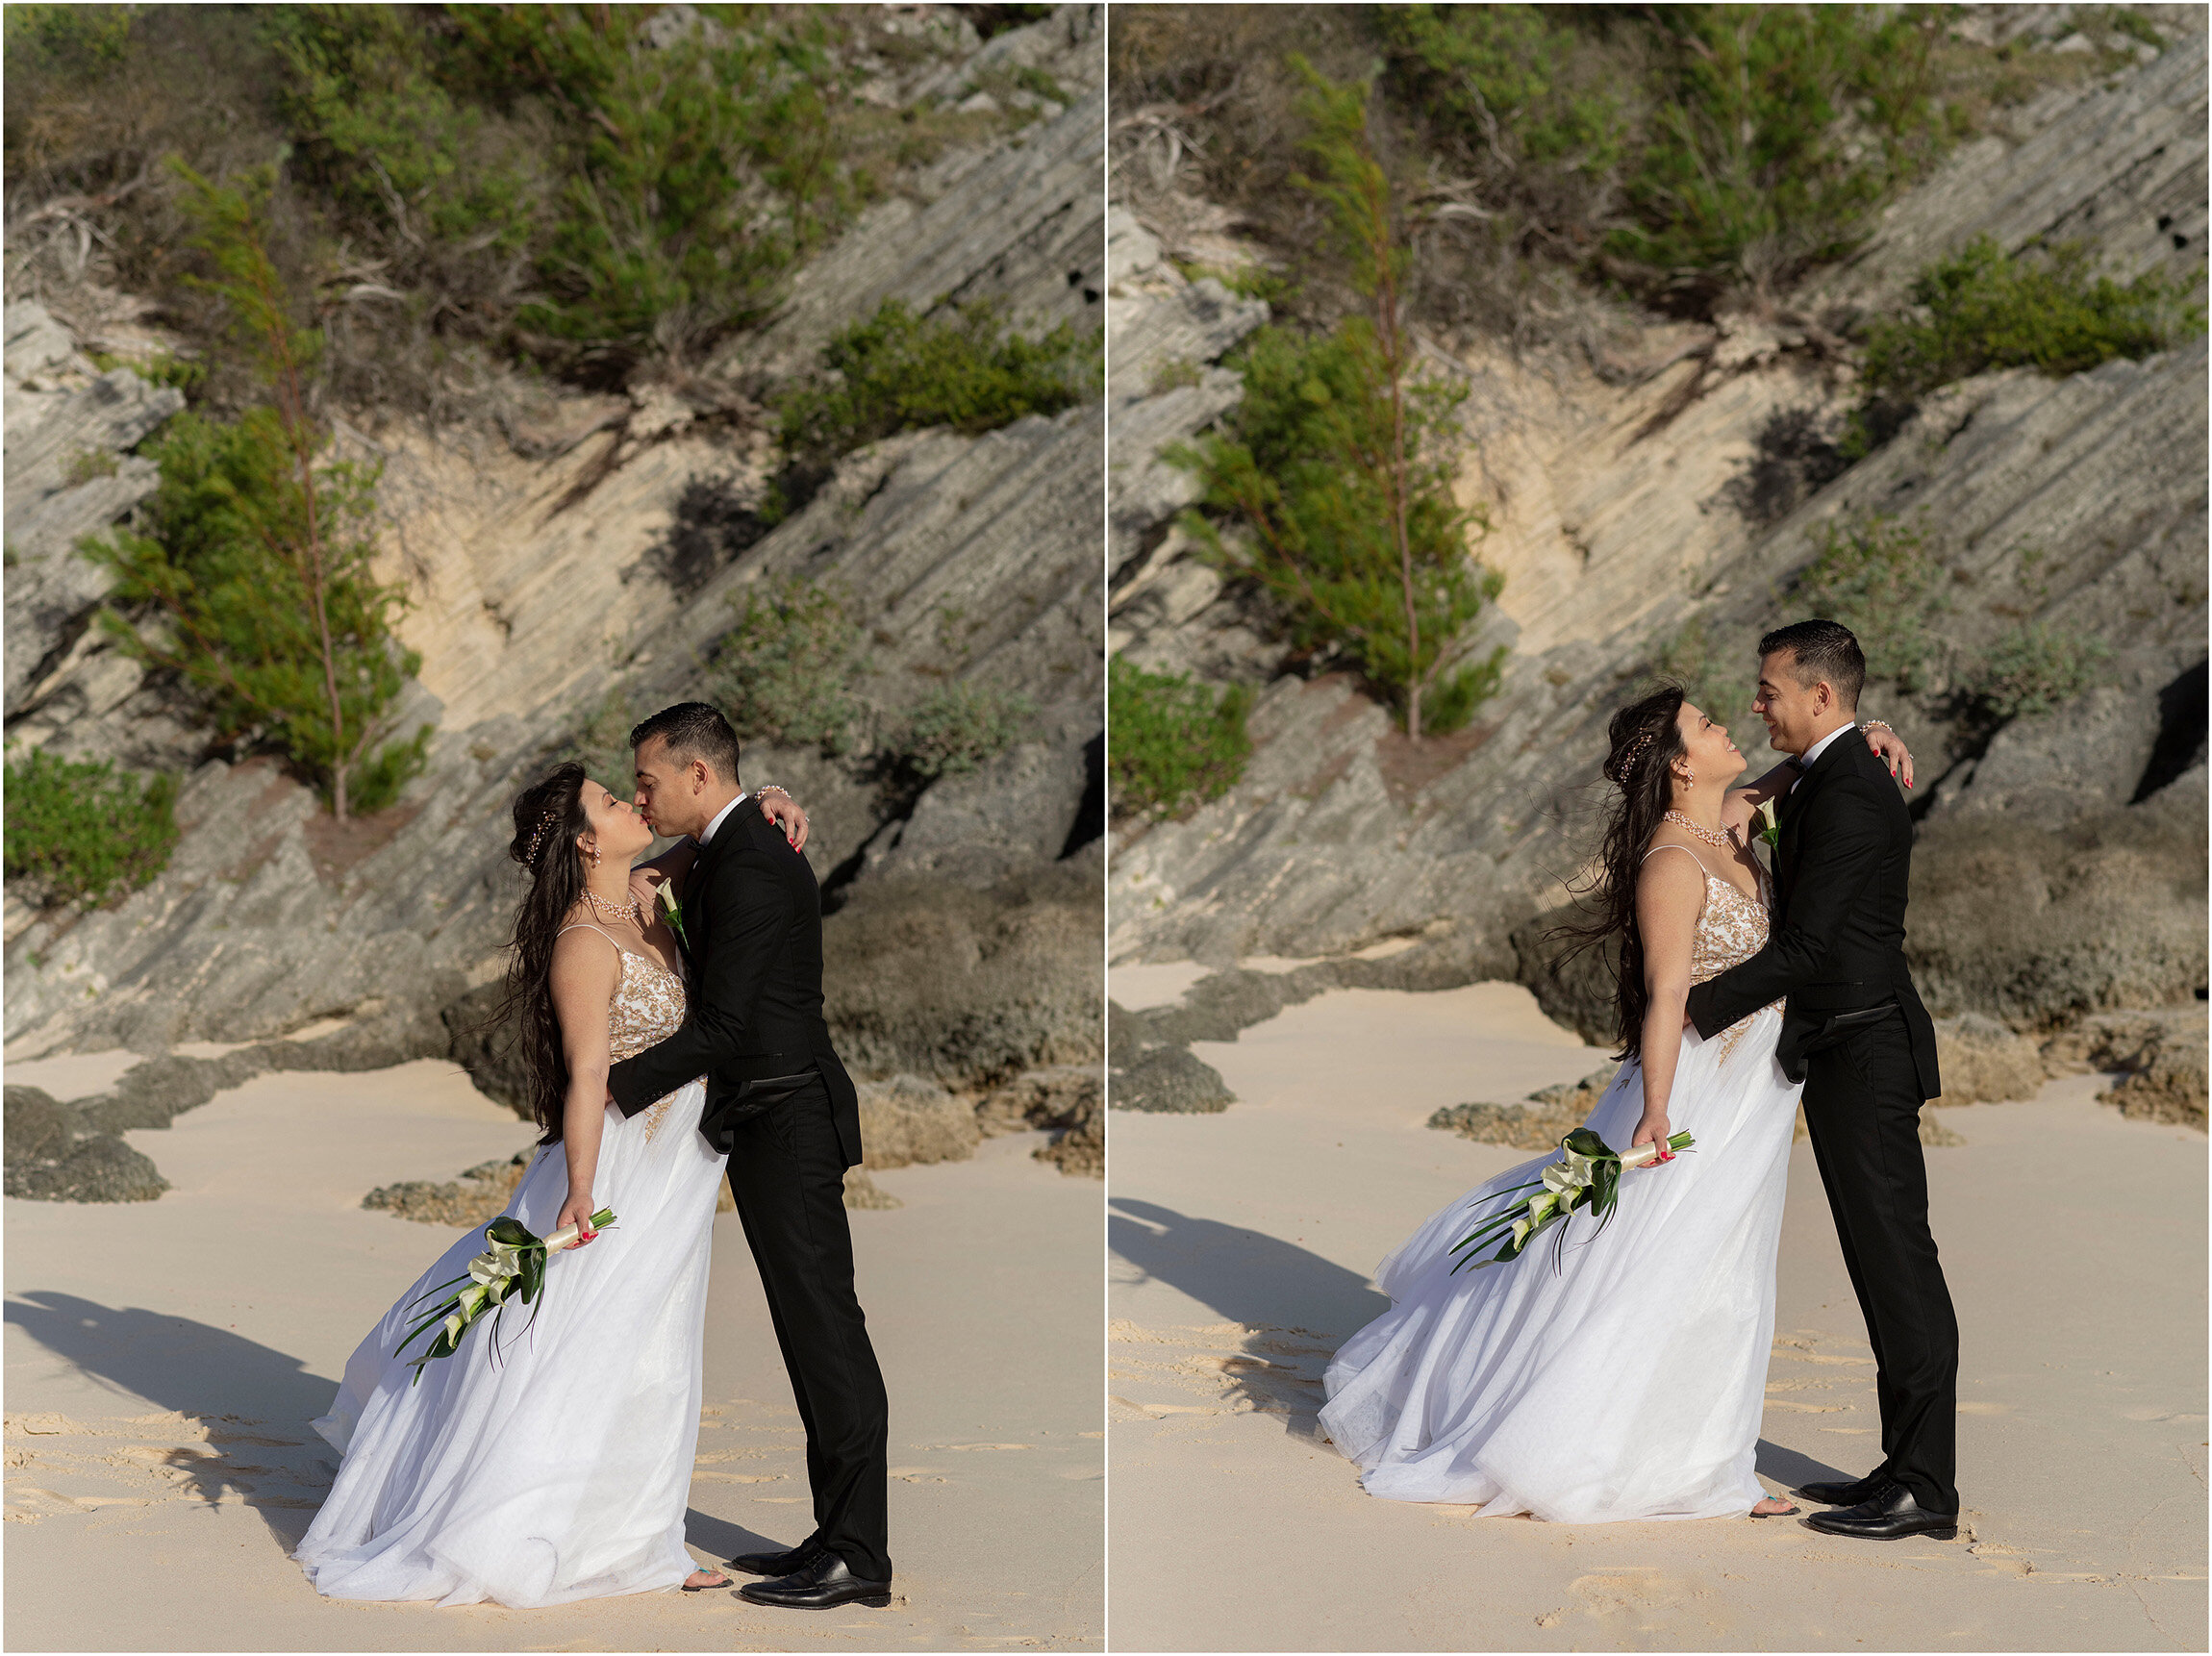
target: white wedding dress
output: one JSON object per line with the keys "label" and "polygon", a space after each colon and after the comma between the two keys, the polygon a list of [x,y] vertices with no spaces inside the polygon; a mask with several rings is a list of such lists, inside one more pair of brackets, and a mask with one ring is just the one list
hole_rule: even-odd
{"label": "white wedding dress", "polygon": [[[685,1548],[685,1519],[700,1420],[703,1328],[713,1220],[724,1162],[696,1132],[705,1091],[694,1081],[632,1118],[608,1108],[593,1195],[617,1217],[591,1244],[551,1256],[537,1307],[509,1302],[494,1360],[489,1316],[470,1329],[457,1353],[415,1370],[393,1357],[418,1294],[462,1273],[486,1243],[481,1227],[460,1237],[390,1310],[349,1359],[336,1402],[314,1427],[344,1454],[335,1486],[294,1554],[318,1592],[336,1598],[538,1607],[679,1586],[696,1567]],[[614,1057],[628,1057],[672,1033],[685,1016],[682,981],[645,957],[625,950],[610,1016]],[[540,1148],[505,1210],[540,1237],[554,1230],[568,1182],[559,1144]]]}
{"label": "white wedding dress", "polygon": [[[1782,1019],[1777,1002],[1709,1041],[1687,1029],[1669,1109],[1670,1130],[1693,1132],[1696,1145],[1663,1166],[1622,1172],[1617,1211],[1601,1235],[1586,1212],[1547,1230],[1518,1261],[1454,1272],[1451,1246],[1499,1205],[1492,1199],[1535,1178],[1557,1149],[1498,1175],[1430,1217],[1375,1273],[1394,1307],[1340,1347],[1326,1370],[1321,1424],[1334,1445],[1362,1468],[1366,1491],[1395,1500],[1477,1504],[1485,1517],[1523,1514],[1570,1523],[1743,1516],[1767,1493],[1752,1474],[1772,1336],[1776,1252],[1797,1091],[1773,1058]],[[1766,907],[1710,871],[1694,941],[1693,977],[1701,982],[1756,952],[1768,936]],[[1616,1150],[1627,1149],[1643,1110],[1641,1063],[1623,1062],[1586,1124]],[[1554,1269],[1554,1240],[1564,1227],[1566,1243]]]}

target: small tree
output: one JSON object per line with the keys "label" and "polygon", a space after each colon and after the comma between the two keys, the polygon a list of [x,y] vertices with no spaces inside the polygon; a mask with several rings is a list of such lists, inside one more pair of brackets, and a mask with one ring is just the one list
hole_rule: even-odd
{"label": "small tree", "polygon": [[390,627],[405,596],[371,574],[375,469],[330,458],[330,437],[309,407],[308,379],[321,345],[319,330],[297,327],[266,244],[264,221],[274,169],[264,168],[239,188],[218,186],[172,161],[187,187],[196,246],[217,272],[199,284],[227,302],[239,337],[273,399],[232,423],[181,414],[156,447],[163,478],[139,529],[83,544],[84,554],[113,570],[118,582],[103,622],[124,649],[147,665],[174,671],[204,697],[217,729],[227,736],[256,735],[278,745],[314,780],[339,819],[387,803],[421,765],[431,727],[394,742],[387,712],[421,659],[398,646]]}
{"label": "small tree", "polygon": [[1370,302],[1371,314],[1347,316],[1330,336],[1309,340],[1274,328],[1256,335],[1242,360],[1247,391],[1231,432],[1169,455],[1204,480],[1203,507],[1248,532],[1233,543],[1195,513],[1187,524],[1219,563],[1252,577],[1288,604],[1305,642],[1325,641],[1355,653],[1369,678],[1399,704],[1410,739],[1462,723],[1496,686],[1503,650],[1470,663],[1465,634],[1503,582],[1470,563],[1468,534],[1489,527],[1483,513],[1460,508],[1452,497],[1450,455],[1465,388],[1417,379],[1399,288],[1410,258],[1391,185],[1374,154],[1367,126],[1366,87],[1339,88],[1294,58],[1309,88],[1298,107],[1314,127],[1304,145],[1324,176],[1295,180],[1329,206],[1336,234],[1349,257],[1353,288]]}

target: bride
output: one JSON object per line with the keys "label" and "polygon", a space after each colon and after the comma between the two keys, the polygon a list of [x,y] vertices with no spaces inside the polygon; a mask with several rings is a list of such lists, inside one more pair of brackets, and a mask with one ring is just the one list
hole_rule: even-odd
{"label": "bride", "polygon": [[[684,1020],[685,990],[675,940],[656,906],[662,881],[680,878],[694,850],[688,842],[633,869],[654,836],[641,815],[568,763],[517,797],[511,854],[531,875],[517,915],[504,1015],[516,1016],[540,1145],[505,1210],[539,1236],[582,1221],[579,1243],[550,1261],[537,1307],[511,1306],[494,1354],[489,1318],[450,1356],[415,1369],[395,1354],[418,1295],[461,1274],[486,1244],[481,1228],[462,1236],[415,1284],[353,1353],[332,1411],[314,1424],[344,1456],[333,1489],[293,1556],[327,1597],[539,1608],[594,1596],[729,1585],[720,1572],[696,1569],[685,1546],[685,1518],[698,1432],[711,1227],[725,1161],[694,1130],[705,1093],[696,1080],[629,1119],[606,1101],[609,1064],[662,1040]],[[780,790],[760,804],[801,845],[805,816]],[[617,1222],[594,1234],[588,1217],[605,1207]]]}
{"label": "bride", "polygon": [[[1774,1061],[1782,1007],[1765,1007],[1708,1041],[1684,1025],[1688,989],[1755,953],[1767,940],[1769,894],[1748,831],[1758,807],[1796,780],[1788,764],[1732,792],[1744,760],[1723,728],[1669,688],[1621,710],[1611,720],[1605,775],[1621,790],[1604,836],[1599,918],[1574,935],[1587,946],[1620,939],[1617,1008],[1620,1067],[1586,1124],[1615,1149],[1657,1142],[1662,1158],[1624,1177],[1615,1216],[1599,1236],[1585,1216],[1567,1222],[1561,1252],[1543,1244],[1512,1264],[1457,1269],[1452,1245],[1487,1215],[1485,1204],[1534,1178],[1554,1151],[1498,1175],[1432,1217],[1376,1270],[1394,1307],[1345,1343],[1327,1367],[1321,1425],[1373,1494],[1400,1500],[1478,1504],[1484,1517],[1526,1514],[1560,1522],[1789,1515],[1796,1506],[1766,1496],[1753,1472],[1772,1332],[1775,1261],[1797,1091]],[[1693,1132],[1695,1150],[1667,1154],[1670,1132]],[[1901,751],[1884,726],[1875,752]]]}

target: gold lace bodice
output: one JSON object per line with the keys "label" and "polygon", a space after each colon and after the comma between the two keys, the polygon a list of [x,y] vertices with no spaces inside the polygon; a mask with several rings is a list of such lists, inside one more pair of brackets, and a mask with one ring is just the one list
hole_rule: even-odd
{"label": "gold lace bodice", "polygon": [[1706,871],[1707,894],[1693,938],[1692,981],[1699,984],[1754,956],[1768,941],[1770,921],[1765,904],[1749,896],[1725,878]]}
{"label": "gold lace bodice", "polygon": [[[1711,871],[1698,862],[1705,883],[1705,895],[1692,939],[1692,983],[1706,982],[1755,955],[1768,941],[1771,922],[1767,903],[1760,897],[1748,896],[1729,880]],[[1725,1063],[1757,1014],[1753,1012],[1721,1034],[1722,1063]],[[1687,852],[1687,846],[1652,847],[1652,851],[1670,848]]]}
{"label": "gold lace bodice", "polygon": [[[672,1035],[683,1024],[688,1004],[683,978],[649,958],[625,948],[594,925],[563,928],[592,930],[616,948],[620,961],[618,982],[609,1011],[610,1054],[615,1062],[632,1057]],[[643,1115],[645,1134],[649,1139],[658,1129],[674,1093],[656,1101]]]}

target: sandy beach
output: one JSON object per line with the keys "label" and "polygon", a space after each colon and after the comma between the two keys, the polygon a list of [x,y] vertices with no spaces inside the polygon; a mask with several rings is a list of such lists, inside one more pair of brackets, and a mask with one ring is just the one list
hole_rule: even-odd
{"label": "sandy beach", "polygon": [[[1965,1145],[1927,1151],[1934,1227],[1962,1326],[1958,1470],[1966,1525],[1956,1543],[1846,1543],[1784,1518],[1571,1527],[1370,1498],[1315,1427],[1322,1369],[1337,1342],[1386,1307],[1368,1274],[1420,1218],[1525,1153],[1426,1129],[1433,1109],[1468,1100],[1504,1102],[1604,1066],[1608,1056],[1548,1022],[1518,985],[1483,984],[1433,994],[1336,991],[1196,1052],[1241,1099],[1219,1116],[1113,1115],[1110,1186],[1113,1641],[1116,1649],[2205,1649],[2206,1141],[2188,1130],[2127,1120],[2093,1100],[2099,1076],[2051,1081],[2034,1101],[1937,1111]],[[1872,1362],[1808,1144],[1794,1148],[1759,1471],[1771,1489],[1868,1468],[1879,1456]],[[1196,967],[1115,968],[1110,992],[1127,1007],[1173,1000]]]}
{"label": "sandy beach", "polygon": [[[527,1143],[529,1131],[448,1064],[425,1062],[369,1074],[268,1073],[133,1142],[175,1186],[157,1202],[102,1206],[6,1202],[6,1644],[23,1650],[934,1649],[1097,1645],[1102,1630],[1096,1185],[1032,1160],[1039,1133],[988,1141],[971,1161],[875,1174],[903,1208],[852,1215],[861,1292],[892,1396],[892,1544],[898,1574],[892,1608],[804,1615],[745,1606],[732,1593],[642,1594],[542,1611],[331,1603],[315,1595],[287,1556],[327,1490],[337,1456],[306,1424],[327,1406],[350,1348],[454,1233],[360,1209],[367,1190],[402,1179],[440,1179]],[[800,1428],[740,1224],[727,1214],[716,1220],[700,1446],[689,1515],[690,1541],[702,1562],[800,1538],[810,1526]],[[89,1093],[116,1065],[94,1057],[9,1066],[9,1081]]]}

